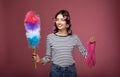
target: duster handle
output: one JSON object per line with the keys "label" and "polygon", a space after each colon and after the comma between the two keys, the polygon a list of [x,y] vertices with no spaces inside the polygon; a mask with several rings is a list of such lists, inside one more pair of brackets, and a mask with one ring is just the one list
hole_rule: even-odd
{"label": "duster handle", "polygon": [[[36,56],[37,52],[37,49],[36,46],[33,50],[33,54],[34,52]],[[34,62],[34,69],[38,68],[37,67],[37,64],[35,60]]]}

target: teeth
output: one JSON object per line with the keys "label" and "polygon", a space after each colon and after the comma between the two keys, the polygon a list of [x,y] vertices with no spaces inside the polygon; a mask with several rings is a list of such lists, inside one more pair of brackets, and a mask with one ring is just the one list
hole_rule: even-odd
{"label": "teeth", "polygon": [[63,26],[61,24],[57,26]]}

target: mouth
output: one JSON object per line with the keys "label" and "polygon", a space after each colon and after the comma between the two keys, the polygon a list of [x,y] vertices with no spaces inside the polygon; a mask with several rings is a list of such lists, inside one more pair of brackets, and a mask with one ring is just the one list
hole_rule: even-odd
{"label": "mouth", "polygon": [[62,24],[58,24],[57,27],[62,27],[63,25]]}

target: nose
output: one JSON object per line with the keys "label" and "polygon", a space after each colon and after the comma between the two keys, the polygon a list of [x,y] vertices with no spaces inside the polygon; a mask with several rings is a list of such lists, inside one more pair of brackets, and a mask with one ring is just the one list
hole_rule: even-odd
{"label": "nose", "polygon": [[57,24],[61,24],[61,20],[57,20],[56,22]]}

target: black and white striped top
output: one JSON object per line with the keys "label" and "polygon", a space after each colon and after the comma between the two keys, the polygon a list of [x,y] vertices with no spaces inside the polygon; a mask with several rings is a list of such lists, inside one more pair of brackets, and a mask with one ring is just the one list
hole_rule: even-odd
{"label": "black and white striped top", "polygon": [[73,56],[74,55],[72,55],[74,47],[78,47],[79,50],[83,56],[84,57],[86,56],[86,52],[87,52],[83,45],[82,44],[80,40],[77,36],[77,35],[74,34],[66,36],[59,36],[53,33],[51,35],[50,33],[47,37],[46,44],[46,54],[44,58],[43,59],[45,63],[47,63],[51,60],[53,63],[63,67],[70,65],[76,62],[74,61]]}

